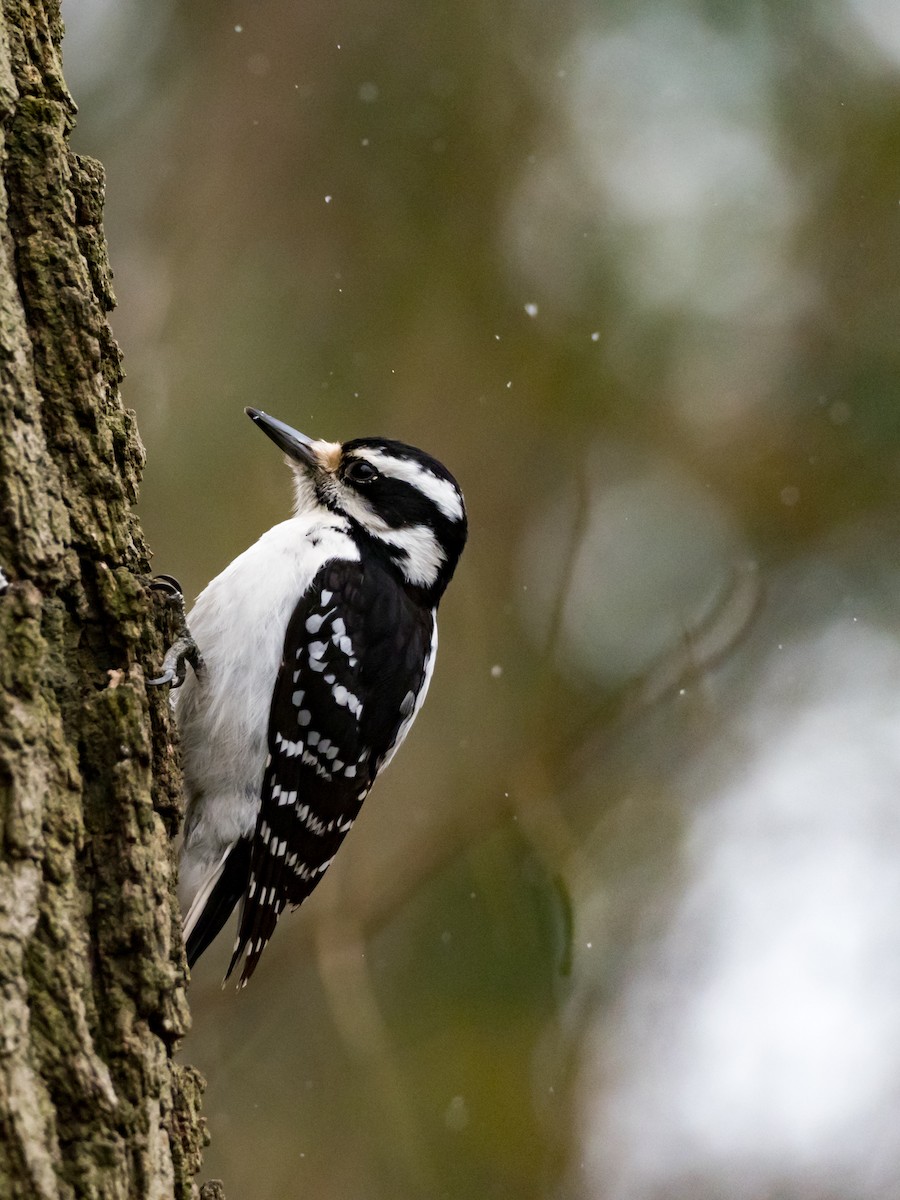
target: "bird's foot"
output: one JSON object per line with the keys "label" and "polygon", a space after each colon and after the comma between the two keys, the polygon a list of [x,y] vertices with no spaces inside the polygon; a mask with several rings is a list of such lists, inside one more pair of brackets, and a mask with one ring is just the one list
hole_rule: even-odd
{"label": "bird's foot", "polygon": [[147,680],[148,686],[158,686],[168,684],[173,688],[179,688],[185,680],[188,663],[194,670],[195,674],[200,675],[204,666],[202,655],[187,626],[184,610],[183,592],[179,583],[174,577],[165,574],[155,576],[150,584],[151,589],[164,592],[177,606],[178,636],[166,653],[162,666],[162,674],[158,677]]}
{"label": "bird's foot", "polygon": [[162,674],[158,677],[147,680],[148,687],[169,684],[174,688],[180,687],[185,680],[188,663],[192,666],[196,674],[201,674],[204,664],[198,646],[186,628],[185,633],[178,637],[166,653],[162,666]]}

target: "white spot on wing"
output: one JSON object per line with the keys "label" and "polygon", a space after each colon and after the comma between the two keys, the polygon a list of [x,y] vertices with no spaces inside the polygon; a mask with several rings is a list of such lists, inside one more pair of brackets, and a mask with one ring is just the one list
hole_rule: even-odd
{"label": "white spot on wing", "polygon": [[276,734],[281,754],[285,757],[295,757],[302,753],[303,749],[303,741],[294,741],[284,738],[280,734]]}

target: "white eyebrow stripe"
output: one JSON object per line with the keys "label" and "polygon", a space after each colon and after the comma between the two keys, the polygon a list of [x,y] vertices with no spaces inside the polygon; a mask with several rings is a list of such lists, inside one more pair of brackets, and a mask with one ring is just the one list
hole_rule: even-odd
{"label": "white eyebrow stripe", "polygon": [[431,500],[448,519],[459,522],[463,516],[463,508],[460,496],[455,486],[448,480],[438,476],[414,460],[395,457],[379,449],[361,448],[352,452],[352,457],[362,458],[376,466],[383,474],[410,484],[415,487]]}

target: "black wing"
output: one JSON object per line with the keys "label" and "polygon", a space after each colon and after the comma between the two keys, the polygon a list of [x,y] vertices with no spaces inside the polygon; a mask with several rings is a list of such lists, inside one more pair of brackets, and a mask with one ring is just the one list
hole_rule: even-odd
{"label": "black wing", "polygon": [[241,985],[248,981],[284,907],[302,903],[319,882],[356,817],[380,767],[412,715],[426,676],[434,624],[433,612],[416,603],[381,563],[337,561],[324,565],[297,606],[288,625],[283,656],[270,711],[267,764],[251,854],[249,882],[242,907],[237,941],[226,979],[244,954]]}

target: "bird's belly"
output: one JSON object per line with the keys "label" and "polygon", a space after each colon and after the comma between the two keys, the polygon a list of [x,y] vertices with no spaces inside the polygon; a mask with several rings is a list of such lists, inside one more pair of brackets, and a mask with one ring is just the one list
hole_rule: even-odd
{"label": "bird's belly", "polygon": [[[175,697],[187,798],[185,841],[206,859],[215,857],[228,842],[253,832],[267,752],[266,738],[272,693],[282,657],[286,629],[293,610],[323,565],[335,557],[359,558],[355,546],[339,526],[293,519],[275,527],[235,560],[204,589],[188,616],[188,625],[204,659],[205,669],[199,678],[191,674]],[[215,819],[205,820],[211,806],[215,808]],[[213,826],[216,830],[215,847],[211,841]]]}

